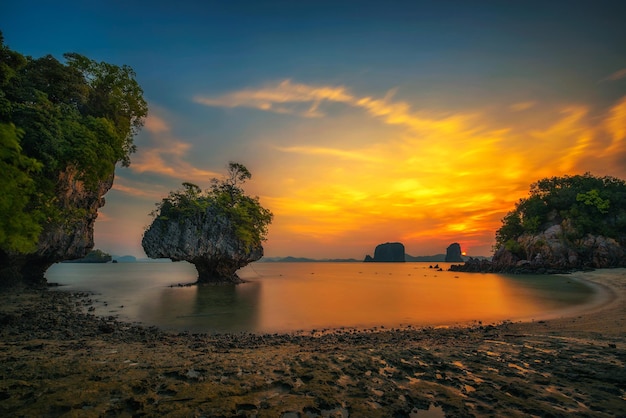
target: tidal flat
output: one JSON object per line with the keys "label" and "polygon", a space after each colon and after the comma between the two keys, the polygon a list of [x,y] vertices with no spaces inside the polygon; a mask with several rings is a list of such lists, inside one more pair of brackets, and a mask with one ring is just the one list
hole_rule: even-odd
{"label": "tidal flat", "polygon": [[101,317],[90,314],[91,294],[83,292],[15,291],[0,293],[0,415],[5,416],[52,416],[299,417],[370,417],[573,416],[610,417],[626,415],[626,268],[573,274],[578,278],[606,288],[609,296],[601,306],[585,311],[570,311],[566,317],[528,322],[510,322],[453,327],[343,329],[285,334],[227,334],[215,335],[165,332],[156,328],[121,322],[114,317]]}

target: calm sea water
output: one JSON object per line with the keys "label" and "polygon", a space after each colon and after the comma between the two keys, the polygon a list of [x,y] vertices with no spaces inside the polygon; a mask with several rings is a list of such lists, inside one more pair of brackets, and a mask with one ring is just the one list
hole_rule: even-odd
{"label": "calm sea water", "polygon": [[[439,271],[428,267],[433,263],[255,263],[241,270],[238,275],[249,282],[238,285],[187,287],[168,287],[173,284],[196,281],[196,270],[190,263],[174,263],[60,264],[53,265],[46,274],[48,281],[62,284],[59,290],[95,292],[96,314],[115,315],[124,320],[159,326],[165,329],[215,333],[238,332],[272,333],[331,328],[359,328],[411,326],[445,326],[479,321],[490,323],[504,320],[533,319],[561,316],[569,310],[598,303],[600,296],[597,289],[567,276],[511,276],[495,274],[475,274]],[[438,263],[445,270],[450,264]]]}

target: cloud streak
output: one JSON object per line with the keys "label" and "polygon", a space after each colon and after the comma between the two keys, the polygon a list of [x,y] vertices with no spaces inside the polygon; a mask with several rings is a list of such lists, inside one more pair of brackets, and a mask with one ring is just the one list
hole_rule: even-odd
{"label": "cloud streak", "polygon": [[336,157],[342,159],[369,162],[374,162],[379,161],[379,158],[369,154],[360,152],[329,148],[306,146],[280,147],[275,147],[275,149],[285,153],[291,153],[307,155]]}
{"label": "cloud streak", "polygon": [[611,74],[601,81],[617,81],[626,78],[626,68],[623,68]]}
{"label": "cloud streak", "polygon": [[170,127],[165,120],[157,116],[151,115],[146,119],[145,128],[148,133],[150,143],[142,145],[133,160],[130,168],[133,172],[141,174],[146,173],[159,175],[192,182],[204,183],[212,178],[220,176],[216,172],[196,167],[185,159],[192,150],[192,144],[180,140],[173,136]]}
{"label": "cloud streak", "polygon": [[[208,106],[232,108],[239,107],[246,107],[278,113],[297,114],[307,117],[316,117],[323,116],[319,109],[321,103],[326,102],[350,103],[353,98],[346,88],[339,86],[317,86],[295,83],[288,79],[277,83],[269,84],[257,89],[246,89],[215,97],[198,96],[194,97],[194,102]],[[308,104],[304,110],[297,105]]]}
{"label": "cloud streak", "polygon": [[[288,79],[275,83],[270,83],[256,89],[251,88],[233,92],[216,97],[198,96],[194,97],[195,102],[206,106],[231,108],[244,107],[277,113],[292,114],[307,117],[319,117],[327,115],[323,110],[324,105],[330,103],[337,103],[356,108],[362,108],[369,114],[383,120],[387,124],[404,126],[416,131],[433,130],[444,131],[455,131],[470,115],[455,115],[451,116],[427,114],[420,114],[413,112],[409,103],[402,101],[393,101],[394,89],[390,90],[388,94],[382,98],[376,98],[368,96],[361,97],[355,96],[346,86],[329,86],[295,83]],[[306,105],[304,111],[301,105]]]}

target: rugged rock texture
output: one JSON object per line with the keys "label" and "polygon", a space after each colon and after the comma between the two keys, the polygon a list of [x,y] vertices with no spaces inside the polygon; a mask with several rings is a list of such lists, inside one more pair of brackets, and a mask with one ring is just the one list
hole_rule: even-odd
{"label": "rugged rock texture", "polygon": [[452,243],[446,250],[445,262],[463,262],[460,244],[456,243]]}
{"label": "rugged rock texture", "polygon": [[463,265],[451,266],[451,270],[458,271],[469,271],[517,273],[523,274],[532,273],[555,273],[600,268],[626,267],[626,250],[615,239],[587,234],[584,238],[571,238],[571,229],[566,225],[553,225],[541,233],[534,235],[524,234],[517,239],[519,247],[515,252],[502,248],[495,253],[492,261],[471,259]]}
{"label": "rugged rock texture", "polygon": [[395,243],[386,243],[378,245],[375,249],[374,257],[373,258],[367,255],[364,261],[367,262],[405,262],[405,248],[403,244],[397,242]]}
{"label": "rugged rock texture", "polygon": [[88,188],[80,178],[80,174],[70,166],[58,176],[56,189],[57,203],[63,214],[62,218],[57,222],[51,222],[46,225],[40,236],[37,250],[31,254],[21,255],[6,253],[0,249],[0,285],[10,286],[22,283],[28,285],[45,285],[44,273],[52,264],[66,260],[81,259],[94,247],[93,229],[98,209],[104,205],[105,201],[103,197],[113,184],[114,175],[99,184],[94,188]]}
{"label": "rugged rock texture", "polygon": [[226,217],[216,215],[215,210],[210,207],[202,214],[172,222],[156,218],[148,230],[144,233],[142,245],[147,255],[151,258],[169,258],[173,261],[187,261],[195,265],[198,272],[198,283],[237,283],[242,282],[236,274],[237,270],[252,262],[260,259],[263,255],[263,248],[260,244],[248,246],[236,236],[234,227]]}

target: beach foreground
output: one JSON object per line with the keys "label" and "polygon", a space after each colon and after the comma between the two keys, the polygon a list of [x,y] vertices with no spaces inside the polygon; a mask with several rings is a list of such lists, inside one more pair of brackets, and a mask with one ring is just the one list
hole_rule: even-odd
{"label": "beach foreground", "polygon": [[349,330],[297,335],[207,335],[173,334],[86,314],[91,295],[51,291],[13,291],[0,294],[0,415],[5,416],[109,416],[304,417],[329,416],[336,417],[589,416],[626,416],[626,268],[573,274],[610,290],[606,303],[592,311],[575,312],[567,318],[453,328]]}

